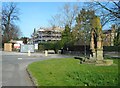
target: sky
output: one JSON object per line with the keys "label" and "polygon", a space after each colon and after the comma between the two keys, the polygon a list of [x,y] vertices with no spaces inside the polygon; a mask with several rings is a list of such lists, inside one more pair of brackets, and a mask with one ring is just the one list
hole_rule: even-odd
{"label": "sky", "polygon": [[[19,15],[20,21],[16,21],[16,23],[19,27],[22,33],[22,36],[26,37],[30,37],[34,30],[34,28],[39,29],[37,28],[44,27],[49,27],[50,25],[49,21],[51,18],[53,16],[58,13],[59,13],[61,7],[66,3],[69,3],[67,2],[15,2],[17,3],[17,7],[21,10],[19,11],[20,13]],[[81,1],[80,3],[81,7],[83,4]],[[70,2],[73,4],[76,4],[72,2]]]}
{"label": "sky", "polygon": [[58,12],[58,6],[60,6],[64,3],[55,3],[49,2],[51,3],[43,2],[25,2],[27,3],[23,2],[25,3],[18,3],[18,8],[20,8],[20,12],[21,12],[19,25],[22,32],[23,32],[23,36],[30,37],[30,36],[33,32],[34,28],[38,29],[38,28],[42,27],[46,27],[50,26],[48,21],[52,18],[50,17],[54,15]]}
{"label": "sky", "polygon": [[[19,27],[22,33],[22,36],[29,37],[30,37],[34,30],[34,28],[39,29],[37,28],[44,27],[49,27],[50,25],[49,21],[51,18],[53,16],[58,13],[59,13],[60,9],[65,3],[69,3],[67,2],[16,2],[17,4],[17,8],[21,9],[19,10],[20,14],[19,15],[20,21],[17,21],[15,22]],[[73,1],[72,4],[74,4]]]}

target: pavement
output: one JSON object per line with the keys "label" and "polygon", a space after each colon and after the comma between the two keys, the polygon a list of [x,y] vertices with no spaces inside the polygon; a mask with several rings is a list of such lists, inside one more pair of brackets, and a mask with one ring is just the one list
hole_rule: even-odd
{"label": "pavement", "polygon": [[112,58],[116,58],[120,59],[120,52],[104,52],[104,55]]}
{"label": "pavement", "polygon": [[[29,55],[26,53],[10,52],[2,52],[2,61],[0,58],[0,63],[1,61],[0,65],[2,64],[2,66],[1,65],[0,67],[2,67],[0,70],[3,70],[1,71],[2,73],[2,86],[34,86],[28,75],[26,71],[27,66],[31,63],[36,61],[45,60],[53,58],[65,58],[63,57],[68,58],[72,56],[61,55],[57,54],[50,54],[47,56],[43,55],[45,54],[37,53],[32,53],[31,56],[27,56]],[[0,74],[1,76],[1,72]]]}

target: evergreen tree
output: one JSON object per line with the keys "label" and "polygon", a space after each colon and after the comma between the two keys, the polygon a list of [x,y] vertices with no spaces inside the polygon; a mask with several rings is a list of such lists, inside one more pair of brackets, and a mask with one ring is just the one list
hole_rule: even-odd
{"label": "evergreen tree", "polygon": [[64,47],[68,45],[69,45],[70,41],[72,41],[70,29],[69,25],[67,25],[66,24],[65,29],[62,33],[62,37],[60,41],[58,41],[55,45],[55,51],[56,51],[63,48]]}
{"label": "evergreen tree", "polygon": [[76,18],[76,24],[74,30],[78,31],[76,35],[75,36],[73,32],[74,37],[78,38],[80,40],[85,40],[88,44],[90,40],[90,31],[92,27],[92,25],[91,25],[94,18],[96,16],[94,11],[92,10],[90,10],[82,9]]}
{"label": "evergreen tree", "polygon": [[61,40],[63,44],[64,45],[70,42],[71,40],[72,42],[71,38],[71,34],[70,29],[68,25],[67,26],[66,24],[65,29],[62,34],[62,40]]}

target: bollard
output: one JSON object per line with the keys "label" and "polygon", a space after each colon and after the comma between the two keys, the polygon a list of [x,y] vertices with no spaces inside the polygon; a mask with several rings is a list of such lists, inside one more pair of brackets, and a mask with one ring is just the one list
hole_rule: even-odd
{"label": "bollard", "polygon": [[49,51],[45,50],[45,56],[48,56],[48,52]]}
{"label": "bollard", "polygon": [[28,50],[28,56],[31,56],[30,50]]}

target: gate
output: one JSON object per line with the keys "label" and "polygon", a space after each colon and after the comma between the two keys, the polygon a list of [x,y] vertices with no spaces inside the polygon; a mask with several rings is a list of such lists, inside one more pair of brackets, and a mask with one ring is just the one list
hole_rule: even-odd
{"label": "gate", "polygon": [[20,52],[25,53],[27,53],[30,49],[30,52],[34,52],[34,45],[30,45],[24,44],[26,45],[21,45]]}

